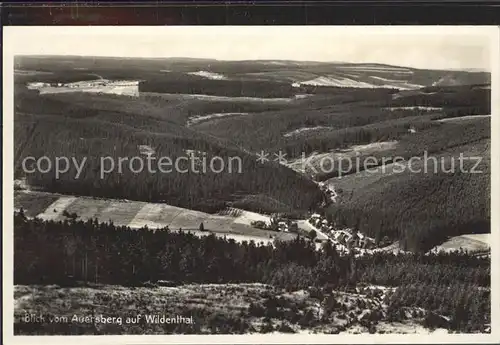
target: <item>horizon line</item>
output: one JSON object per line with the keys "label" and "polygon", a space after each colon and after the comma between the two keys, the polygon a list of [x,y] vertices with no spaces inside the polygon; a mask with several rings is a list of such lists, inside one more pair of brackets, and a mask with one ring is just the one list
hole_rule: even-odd
{"label": "horizon line", "polygon": [[379,62],[359,62],[337,61],[311,60],[278,59],[267,58],[265,59],[230,59],[208,58],[200,57],[178,56],[153,57],[139,56],[123,56],[101,55],[90,55],[68,54],[33,54],[21,53],[13,55],[15,59],[18,56],[45,57],[70,57],[93,58],[133,59],[152,60],[182,59],[200,60],[208,60],[222,62],[238,62],[265,61],[315,63],[320,64],[332,64],[373,65],[382,65],[394,67],[401,67],[416,70],[448,71],[453,71],[473,73],[492,73],[491,71],[483,68],[451,68],[447,69],[439,68],[429,68],[415,67],[403,65],[395,65]]}

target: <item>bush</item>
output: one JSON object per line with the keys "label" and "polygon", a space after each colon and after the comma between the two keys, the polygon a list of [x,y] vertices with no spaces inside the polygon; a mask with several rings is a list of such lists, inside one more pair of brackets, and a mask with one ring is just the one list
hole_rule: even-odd
{"label": "bush", "polygon": [[283,321],[280,325],[276,330],[281,333],[295,333],[295,330],[290,326],[284,322]]}
{"label": "bush", "polygon": [[260,330],[260,333],[270,333],[274,331],[274,328],[271,322],[267,322],[263,325],[262,326]]}

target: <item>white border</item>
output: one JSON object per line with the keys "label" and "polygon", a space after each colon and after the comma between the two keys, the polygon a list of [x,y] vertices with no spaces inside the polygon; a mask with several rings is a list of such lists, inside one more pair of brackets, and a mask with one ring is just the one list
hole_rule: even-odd
{"label": "white border", "polygon": [[[3,202],[3,336],[5,344],[32,344],[36,343],[57,344],[64,344],[69,341],[80,344],[158,344],[163,343],[196,344],[332,344],[349,343],[353,344],[404,343],[498,343],[500,339],[500,272],[498,271],[500,259],[499,244],[500,246],[499,215],[494,210],[499,210],[500,170],[500,139],[494,135],[496,131],[500,136],[500,79],[500,41],[499,28],[494,26],[338,26],[295,27],[287,26],[218,27],[182,26],[167,27],[99,26],[57,27],[7,27],[3,27]],[[443,335],[395,334],[353,335],[167,335],[75,336],[13,336],[14,301],[13,294],[13,164],[13,77],[14,73],[13,58],[15,52],[16,38],[29,39],[29,32],[62,32],[69,35],[79,33],[119,33],[123,35],[159,35],[166,30],[185,33],[213,30],[214,34],[236,34],[246,32],[250,33],[260,30],[283,30],[285,35],[289,35],[293,30],[297,30],[302,34],[310,32],[332,30],[336,33],[361,35],[370,34],[435,34],[439,32],[457,34],[479,34],[489,36],[491,40],[492,116],[492,146],[491,153],[492,167],[491,204],[492,232],[491,236],[492,278],[491,286],[492,302],[492,334]]]}

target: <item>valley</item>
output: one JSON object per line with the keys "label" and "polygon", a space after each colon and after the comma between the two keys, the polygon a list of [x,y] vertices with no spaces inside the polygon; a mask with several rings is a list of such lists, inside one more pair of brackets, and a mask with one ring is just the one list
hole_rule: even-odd
{"label": "valley", "polygon": [[[14,76],[14,231],[15,333],[20,334],[273,334],[491,333],[490,300],[491,214],[491,75],[486,72],[422,69],[371,63],[316,62],[281,60],[232,61],[186,58],[123,58],[71,56],[16,56]],[[196,319],[196,326],[148,323],[144,320],[137,324],[23,323],[19,320],[26,311],[71,319],[74,314],[132,317],[164,314],[168,312]],[[80,173],[72,166],[60,175],[51,169],[26,171],[26,157],[54,162],[60,156],[86,162]],[[236,157],[242,165],[240,170],[197,169],[207,161],[223,162]],[[147,159],[170,161],[170,171],[135,169],[132,161],[143,162]],[[128,159],[129,167],[102,174],[103,157],[112,162]]]}

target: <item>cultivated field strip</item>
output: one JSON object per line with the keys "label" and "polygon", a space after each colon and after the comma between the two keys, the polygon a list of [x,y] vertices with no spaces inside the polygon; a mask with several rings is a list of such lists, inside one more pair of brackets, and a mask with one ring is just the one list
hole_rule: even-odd
{"label": "cultivated field strip", "polygon": [[445,242],[440,245],[432,249],[435,251],[452,251],[462,249],[466,251],[478,253],[482,252],[486,252],[490,250],[491,246],[490,237],[491,239],[491,234],[463,234],[465,235],[455,236],[450,238]]}
{"label": "cultivated field strip", "polygon": [[65,209],[69,214],[75,213],[83,220],[93,219],[95,218],[102,219],[102,212],[108,208],[111,203],[111,200],[82,198],[79,198]]}
{"label": "cultivated field strip", "polygon": [[182,209],[174,218],[169,226],[173,229],[193,230],[198,229],[201,222],[207,219],[210,215],[206,213],[184,209]]}
{"label": "cultivated field strip", "polygon": [[44,220],[51,220],[55,221],[62,220],[66,217],[63,216],[63,212],[65,209],[78,199],[75,197],[61,197],[51,204],[49,206],[44,212],[40,213],[37,217]]}
{"label": "cultivated field strip", "polygon": [[[228,238],[233,238],[237,241],[249,240],[269,242],[271,237],[275,237],[277,233],[251,227],[252,220],[269,220],[266,216],[246,211],[238,210],[238,216],[226,215],[214,215],[164,204],[122,200],[114,200],[86,197],[61,196],[56,194],[36,192],[20,192],[15,195],[15,204],[18,209],[22,207],[26,214],[45,220],[61,221],[69,219],[65,214],[76,214],[79,220],[97,219],[101,222],[111,222],[118,226],[126,226],[137,229],[146,226],[151,229],[168,227],[174,231],[181,230],[192,231],[198,234],[199,227],[202,222],[207,233],[214,232],[221,236],[228,235]],[[43,211],[37,206],[45,204]],[[32,198],[35,202],[30,202]]]}
{"label": "cultivated field strip", "polygon": [[225,216],[210,215],[204,222],[204,227],[208,230],[217,229],[218,232],[230,232],[234,229],[233,224],[235,221],[235,219],[231,217]]}
{"label": "cultivated field strip", "polygon": [[22,208],[25,212],[25,215],[29,217],[34,217],[46,210],[51,204],[59,199],[59,196],[53,194],[47,193],[37,193],[15,192],[14,203],[14,207],[17,211]]}
{"label": "cultivated field strip", "polygon": [[149,228],[159,228],[168,226],[175,215],[172,211],[178,208],[170,206],[158,204],[145,204],[139,211],[128,225],[132,228],[139,228],[147,226]]}
{"label": "cultivated field strip", "polygon": [[143,206],[141,203],[129,202],[121,202],[113,202],[102,212],[100,220],[107,222],[111,222],[119,226],[128,226],[133,219]]}

